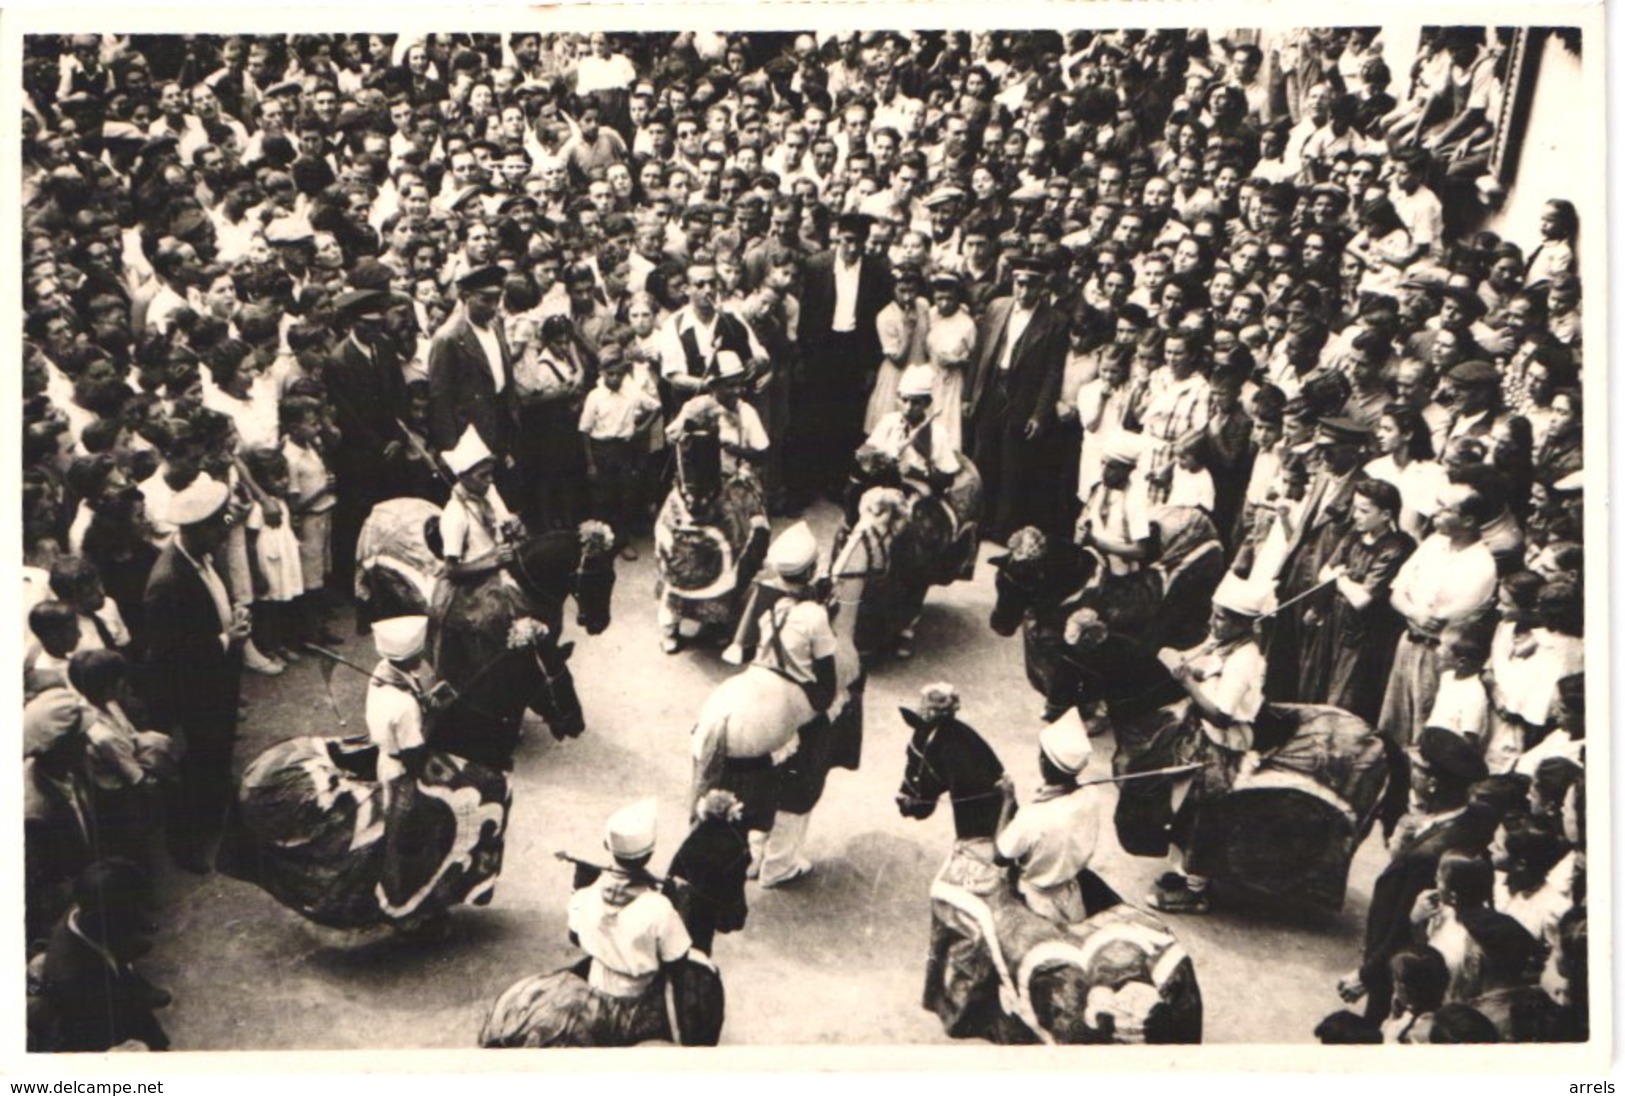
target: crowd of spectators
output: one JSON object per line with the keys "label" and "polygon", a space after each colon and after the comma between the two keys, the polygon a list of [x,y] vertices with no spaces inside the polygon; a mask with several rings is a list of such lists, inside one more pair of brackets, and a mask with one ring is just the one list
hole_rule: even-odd
{"label": "crowd of spectators", "polygon": [[[1493,28],[1428,28],[1409,71],[1391,72],[1378,27],[1331,30],[800,34],[77,35],[26,40],[21,130],[28,945],[55,1049],[167,1044],[151,1011],[168,1000],[130,967],[151,927],[147,889],[162,832],[176,865],[199,872],[229,781],[240,669],[273,676],[348,620],[356,535],[373,504],[406,494],[446,502],[445,453],[473,426],[494,455],[506,503],[536,531],[606,517],[631,559],[669,482],[667,427],[724,379],[745,383],[732,446],[758,466],[776,516],[843,489],[852,453],[889,410],[905,368],[928,365],[938,432],[981,467],[988,495],[983,531],[1000,541],[1025,526],[1089,544],[1129,571],[1155,554],[1150,517],[1162,504],[1205,508],[1239,572],[1285,599],[1324,586],[1284,615],[1269,657],[1269,700],[1339,704],[1371,721],[1427,787],[1389,827],[1394,860],[1374,894],[1362,966],[1342,986],[1368,1013],[1326,1021],[1323,1038],[1439,1042],[1570,1038],[1585,1025],[1582,330],[1576,207],[1555,197],[1527,238],[1481,230],[1498,189],[1490,172],[1509,34]],[[170,619],[187,566],[221,605],[218,648],[200,655]],[[218,527],[193,524],[215,483],[227,492]]]}

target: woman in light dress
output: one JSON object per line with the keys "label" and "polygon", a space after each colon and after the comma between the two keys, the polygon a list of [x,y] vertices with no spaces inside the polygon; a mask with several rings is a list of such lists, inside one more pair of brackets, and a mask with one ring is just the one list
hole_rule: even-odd
{"label": "woman in light dress", "polygon": [[966,292],[963,283],[957,275],[945,271],[934,274],[930,280],[932,301],[925,338],[926,359],[935,372],[932,407],[939,413],[933,426],[937,436],[955,452],[963,451],[961,415],[965,378],[977,340],[977,325],[965,306]]}
{"label": "woman in light dress", "polygon": [[923,277],[919,268],[911,264],[899,264],[894,270],[894,299],[876,316],[876,326],[883,357],[867,405],[863,424],[865,434],[872,433],[881,418],[896,409],[898,402],[898,385],[904,369],[923,360],[928,308],[921,296]]}

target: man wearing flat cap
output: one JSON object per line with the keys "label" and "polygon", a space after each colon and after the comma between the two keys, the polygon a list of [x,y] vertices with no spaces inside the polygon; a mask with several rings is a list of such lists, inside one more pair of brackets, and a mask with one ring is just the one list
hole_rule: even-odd
{"label": "man wearing flat cap", "polygon": [[439,452],[454,449],[467,428],[472,426],[498,460],[499,468],[507,469],[517,427],[512,358],[499,313],[506,272],[500,266],[484,266],[466,273],[457,283],[463,303],[462,311],[434,334],[428,357],[430,392],[429,427],[431,445]]}
{"label": "man wearing flat cap", "polygon": [[[1289,541],[1288,555],[1279,575],[1278,592],[1281,602],[1296,597],[1321,584],[1320,574],[1350,529],[1355,483],[1361,478],[1371,432],[1355,421],[1341,417],[1325,417],[1318,421],[1313,443],[1319,464],[1306,490],[1304,509]],[[1270,665],[1268,696],[1279,702],[1322,703],[1327,698],[1335,652],[1330,628],[1313,628],[1307,614],[1311,607],[1307,600],[1278,613],[1269,643]]]}
{"label": "man wearing flat cap", "polygon": [[1478,749],[1461,736],[1440,728],[1425,728],[1410,755],[1411,812],[1391,841],[1391,860],[1373,884],[1361,965],[1338,983],[1338,991],[1348,1003],[1367,997],[1367,1018],[1378,1020],[1388,1018],[1393,989],[1388,960],[1414,940],[1411,912],[1420,894],[1434,887],[1439,862],[1444,853],[1456,849],[1483,850],[1488,836],[1467,809],[1470,787],[1488,774]]}
{"label": "man wearing flat cap", "polygon": [[814,256],[807,262],[801,298],[800,339],[804,353],[803,370],[792,382],[792,431],[787,441],[786,472],[793,501],[805,506],[821,489],[836,498],[844,487],[848,458],[862,440],[862,425],[867,399],[882,357],[876,319],[892,297],[892,276],[884,257],[866,253],[870,223],[862,214],[846,214],[837,222],[834,248]]}
{"label": "man wearing flat cap", "polygon": [[243,647],[251,634],[247,609],[234,610],[225,586],[209,558],[225,542],[233,519],[227,486],[203,474],[172,496],[165,519],[179,531],[163,550],[149,575],[143,603],[148,633],[146,696],[155,725],[183,745],[179,785],[172,800],[166,830],[171,856],[179,867],[200,874],[209,872],[206,850],[220,834],[234,787],[231,765],[239,703]]}
{"label": "man wearing flat cap", "polygon": [[339,322],[348,325],[349,333],[331,357],[322,377],[332,402],[340,439],[329,454],[337,485],[331,544],[336,589],[349,590],[357,539],[364,520],[382,496],[386,447],[403,439],[397,420],[407,414],[405,383],[398,351],[384,333],[384,321],[393,300],[388,290],[354,288],[339,295],[334,304]]}
{"label": "man wearing flat cap", "polygon": [[971,440],[971,454],[982,473],[987,493],[987,535],[999,541],[1029,523],[1053,533],[1065,522],[1054,510],[1061,494],[1045,481],[1047,432],[1053,425],[1069,345],[1066,316],[1044,300],[1045,266],[1035,258],[1019,256],[1009,263],[1014,295],[991,300],[979,324],[980,342],[973,354],[963,413]]}
{"label": "man wearing flat cap", "polygon": [[1501,374],[1491,363],[1480,360],[1468,360],[1460,363],[1445,374],[1445,386],[1450,395],[1451,417],[1442,437],[1445,443],[1460,437],[1488,437],[1503,414],[1501,398]]}

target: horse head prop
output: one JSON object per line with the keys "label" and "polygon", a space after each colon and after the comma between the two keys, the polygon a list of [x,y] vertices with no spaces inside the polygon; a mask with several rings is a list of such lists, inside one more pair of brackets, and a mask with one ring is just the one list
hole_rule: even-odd
{"label": "horse head prop", "polygon": [[933,814],[939,799],[946,794],[955,814],[956,831],[962,836],[992,836],[1004,794],[1000,782],[1005,772],[995,752],[975,730],[955,717],[960,701],[953,687],[944,683],[928,686],[922,692],[920,711],[900,709],[901,716],[912,731],[908,746],[903,778],[895,799],[902,816],[922,821]]}
{"label": "horse head prop", "polygon": [[536,644],[534,650],[538,671],[528,707],[543,717],[556,739],[578,737],[585,729],[584,713],[568,663],[576,645],[572,642],[558,643],[556,636],[549,636]]}
{"label": "horse head prop", "polygon": [[937,735],[940,725],[937,721],[929,721],[913,710],[900,708],[901,717],[913,732],[908,745],[903,777],[895,798],[900,814],[908,818],[923,820],[933,815],[940,797],[950,789],[931,758],[937,749]]}
{"label": "horse head prop", "polygon": [[576,623],[592,635],[600,634],[610,625],[612,595],[615,581],[614,560],[614,535],[608,524],[587,520],[576,529],[550,532],[528,538],[516,546],[513,560],[508,569],[543,622],[556,634],[563,627],[564,601],[573,595],[577,605]]}
{"label": "horse head prop", "polygon": [[577,531],[580,550],[573,582],[573,591],[577,606],[577,623],[590,635],[599,635],[610,625],[612,596],[615,583],[615,537],[607,524],[595,521],[583,522]]}
{"label": "horse head prop", "polygon": [[1026,527],[1013,534],[1007,543],[1007,551],[988,560],[995,570],[995,604],[989,619],[990,628],[1001,637],[1013,636],[1028,616],[1057,607],[1072,593],[1081,589],[1091,576],[1095,566],[1093,557],[1068,543],[1054,544],[1038,528]]}

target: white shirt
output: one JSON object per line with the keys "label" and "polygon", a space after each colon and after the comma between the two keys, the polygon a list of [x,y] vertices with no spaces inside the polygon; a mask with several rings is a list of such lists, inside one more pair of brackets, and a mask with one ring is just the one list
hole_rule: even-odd
{"label": "white shirt", "polygon": [[1425,539],[1414,554],[1402,566],[1394,582],[1392,598],[1396,606],[1408,603],[1414,610],[1406,615],[1414,622],[1423,617],[1434,617],[1450,622],[1461,620],[1488,605],[1495,592],[1497,581],[1495,561],[1489,550],[1480,542],[1457,551],[1444,534],[1436,534]]}
{"label": "white shirt", "polygon": [[588,979],[590,987],[615,998],[641,996],[663,964],[681,959],[692,947],[692,940],[676,910],[664,895],[633,882],[617,871],[607,871],[596,884],[575,891],[568,906],[568,927],[593,960]]}
{"label": "white shirt", "polygon": [[849,266],[837,257],[833,265],[836,293],[832,330],[836,332],[853,332],[856,328],[856,314],[859,280],[862,267],[861,258]]}
{"label": "white shirt", "polygon": [[[925,456],[910,442],[917,428],[909,424],[902,412],[889,412],[880,419],[866,441],[867,445],[890,455],[897,460],[900,471],[904,474],[923,475],[929,471]],[[936,434],[934,424],[924,426],[919,440],[930,443],[930,468],[951,475],[960,472],[960,464],[951,447]]]}
{"label": "white shirt", "polygon": [[600,440],[629,440],[636,432],[640,414],[650,417],[661,408],[659,402],[636,386],[628,378],[622,380],[619,390],[611,390],[602,382],[587,394],[578,425],[580,432],[589,437]]}
{"label": "white shirt", "polygon": [[444,558],[468,563],[482,560],[495,553],[496,547],[495,532],[512,516],[495,487],[489,489],[484,497],[490,508],[491,526],[481,517],[479,501],[475,499],[459,484],[453,490],[442,512],[440,525]]}
{"label": "white shirt", "polygon": [[503,366],[501,344],[494,325],[483,327],[471,320],[469,324],[470,329],[475,335],[484,351],[496,391],[501,393],[506,383],[506,376]]}
{"label": "white shirt", "polygon": [[1166,666],[1185,660],[1192,672],[1192,678],[1212,705],[1233,721],[1229,727],[1220,727],[1205,719],[1201,721],[1205,732],[1217,743],[1229,749],[1250,749],[1252,744],[1251,723],[1256,719],[1264,700],[1263,690],[1266,668],[1265,657],[1256,642],[1246,638],[1232,646],[1218,646],[1210,639],[1196,648],[1185,652],[1159,651],[1158,657]]}
{"label": "white shirt", "polygon": [[377,775],[380,783],[387,783],[406,772],[399,756],[404,752],[424,745],[422,710],[419,701],[419,685],[413,677],[385,659],[379,662],[373,673],[366,698],[365,716],[369,737],[378,748]]}
{"label": "white shirt", "polygon": [[703,360],[710,362],[714,356],[717,322],[721,310],[716,311],[709,322],[701,321],[691,307],[684,307],[670,317],[662,327],[660,338],[661,372],[664,377],[689,376],[689,362],[681,338],[685,331],[692,331],[697,348]]}
{"label": "white shirt", "polygon": [[1458,677],[1454,671],[1447,671],[1440,676],[1435,703],[1426,721],[1426,726],[1443,728],[1481,744],[1487,739],[1489,710],[1488,698],[1482,679],[1476,675]]}
{"label": "white shirt", "polygon": [[1083,909],[1075,888],[1076,875],[1091,862],[1098,843],[1100,802],[1097,788],[1080,788],[1066,793],[1046,786],[1035,802],[1021,808],[995,839],[998,855],[1021,864],[1021,889],[1034,911],[1052,919],[1074,922],[1083,920]]}
{"label": "white shirt", "polygon": [[1007,372],[1011,367],[1013,351],[1032,319],[1035,309],[1025,309],[1013,304],[1009,315],[1004,340],[1004,344],[998,367],[1001,372]]}
{"label": "white shirt", "polygon": [[[814,664],[818,659],[835,656],[836,639],[830,624],[827,610],[816,601],[782,598],[758,620],[761,640],[755,662],[780,671],[803,685],[816,683]],[[777,645],[771,639],[776,633],[778,638]]]}

